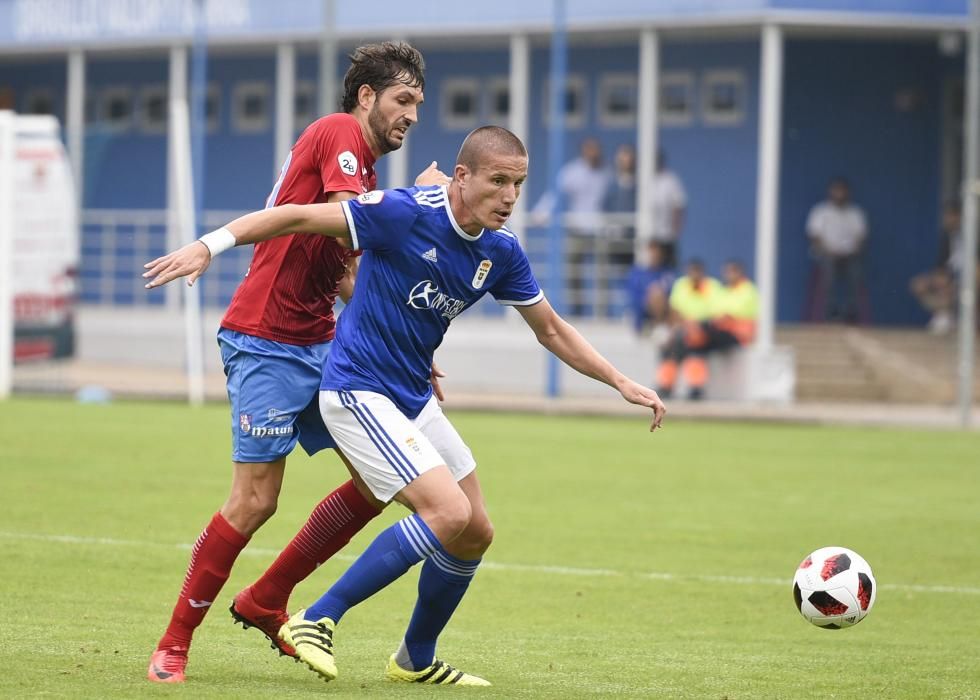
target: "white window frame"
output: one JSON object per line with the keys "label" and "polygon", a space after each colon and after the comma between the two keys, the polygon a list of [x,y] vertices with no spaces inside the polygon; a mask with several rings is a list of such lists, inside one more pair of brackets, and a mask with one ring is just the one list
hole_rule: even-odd
{"label": "white window frame", "polygon": [[[318,115],[317,86],[315,82],[306,80],[301,80],[296,82],[294,98],[294,131],[299,132],[303,130],[316,119]],[[300,97],[308,98],[311,106],[309,114],[301,114],[297,108],[296,103]]]}
{"label": "white window frame", "polygon": [[[484,112],[487,123],[507,127],[510,117],[510,112],[513,108],[512,98],[509,94],[510,90],[510,79],[506,76],[496,76],[489,79],[487,83],[488,88],[485,92],[485,103]],[[508,93],[508,105],[509,109],[506,113],[501,113],[496,110],[496,95],[502,91]]]}
{"label": "white window frame", "polygon": [[[623,128],[636,126],[638,106],[638,78],[634,73],[623,73],[606,73],[600,77],[598,87],[598,121],[601,126],[612,128]],[[609,99],[613,90],[620,88],[632,89],[634,98],[631,112],[627,114],[615,114],[609,110]]]}
{"label": "white window frame", "polygon": [[[232,95],[232,127],[238,133],[252,134],[262,133],[270,130],[272,117],[271,88],[269,81],[240,81],[234,85]],[[246,100],[255,97],[261,98],[265,105],[264,113],[257,116],[249,116],[244,113],[243,107]]]}
{"label": "white window frame", "polygon": [[[579,93],[579,109],[577,113],[564,112],[563,119],[563,127],[572,129],[583,128],[586,124],[587,111],[589,103],[586,79],[584,75],[578,74],[567,74],[565,82],[565,90],[570,89]],[[542,97],[543,115],[543,121],[548,127],[552,127],[551,116],[551,107],[550,102],[551,94],[550,77],[545,77],[543,81],[543,93]]]}
{"label": "white window frame", "polygon": [[24,100],[24,112],[27,114],[39,114],[34,109],[34,102],[39,98],[46,99],[51,107],[51,111],[47,114],[57,114],[57,106],[55,102],[54,90],[44,87],[42,88],[32,88],[26,94]]}
{"label": "white window frame", "polygon": [[[659,79],[659,88],[661,93],[658,97],[659,110],[658,123],[663,126],[689,126],[693,122],[695,106],[695,83],[693,71],[667,71],[662,73]],[[664,108],[666,103],[663,97],[665,88],[678,86],[684,89],[687,94],[687,108],[686,113],[666,112]]]}
{"label": "white window frame", "polygon": [[[747,97],[745,73],[740,70],[728,69],[706,70],[702,76],[701,87],[701,113],[704,124],[710,126],[735,126],[741,124],[744,120]],[[720,112],[711,107],[711,90],[715,85],[730,83],[734,87],[736,98],[735,110]]]}
{"label": "white window frame", "polygon": [[[132,89],[127,86],[116,85],[104,88],[99,92],[97,107],[97,121],[101,127],[114,132],[121,132],[129,130],[133,125],[135,114],[135,108]],[[108,111],[109,102],[115,99],[120,99],[129,103],[129,112],[125,119],[109,120]]]}
{"label": "white window frame", "polygon": [[[160,83],[145,86],[141,88],[139,97],[138,110],[140,130],[145,133],[154,134],[161,134],[167,132],[169,113],[168,87],[164,84]],[[158,122],[151,121],[147,107],[148,100],[161,97],[163,101],[163,118]]]}
{"label": "white window frame", "polygon": [[[452,77],[443,80],[440,87],[440,121],[444,128],[451,129],[471,129],[477,126],[480,118],[479,82],[476,78]],[[452,114],[452,102],[454,97],[462,92],[466,92],[470,94],[473,110],[471,115],[463,116]]]}

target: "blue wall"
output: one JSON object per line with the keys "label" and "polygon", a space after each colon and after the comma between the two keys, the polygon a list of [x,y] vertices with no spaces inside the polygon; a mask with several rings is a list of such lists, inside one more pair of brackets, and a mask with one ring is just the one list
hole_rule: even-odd
{"label": "blue wall", "polygon": [[[912,323],[922,318],[906,288],[910,277],[932,263],[936,255],[940,192],[942,62],[934,42],[910,43],[795,40],[786,45],[785,100],[779,229],[779,320],[799,320],[803,311],[809,268],[805,222],[810,207],[824,197],[829,178],[840,175],[850,180],[855,201],[865,209],[870,225],[870,239],[864,262],[873,322],[889,324]],[[905,95],[913,97],[911,108],[901,108],[895,100]]]}

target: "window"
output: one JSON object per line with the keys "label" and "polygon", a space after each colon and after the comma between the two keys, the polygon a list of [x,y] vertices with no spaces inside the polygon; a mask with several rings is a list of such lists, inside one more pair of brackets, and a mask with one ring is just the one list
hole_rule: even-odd
{"label": "window", "polygon": [[445,80],[442,84],[441,105],[441,119],[444,127],[451,129],[469,129],[477,126],[478,116],[478,85],[476,79],[453,78]]}
{"label": "window", "polygon": [[728,126],[740,124],[744,116],[745,94],[745,81],[743,72],[728,70],[709,71],[704,74],[702,92],[702,117],[706,125]]}
{"label": "window", "polygon": [[25,114],[38,115],[47,115],[54,114],[55,109],[53,92],[49,89],[45,88],[37,88],[28,92],[25,99],[24,108]]}
{"label": "window", "polygon": [[213,133],[219,130],[221,122],[221,87],[217,82],[208,84],[205,96],[205,116],[208,133]]}
{"label": "window", "polygon": [[599,88],[599,120],[601,125],[608,127],[629,127],[635,125],[637,114],[637,78],[631,74],[606,74],[600,79]]}
{"label": "window", "polygon": [[489,82],[489,86],[485,94],[487,102],[486,111],[487,122],[496,125],[506,126],[509,122],[510,116],[510,88],[509,79],[505,77],[494,77]]}
{"label": "window", "polygon": [[168,120],[169,108],[167,89],[163,84],[144,87],[141,92],[139,113],[141,130],[147,133],[159,134],[166,132]]}
{"label": "window", "polygon": [[[564,94],[564,127],[569,128],[579,128],[585,125],[587,101],[586,96],[586,85],[584,77],[577,75],[569,75],[566,79]],[[551,92],[550,79],[545,79],[543,87],[544,91],[544,99],[543,106],[545,123],[551,126]]]}
{"label": "window", "polygon": [[301,131],[316,119],[317,113],[316,84],[311,81],[299,81],[296,86],[294,101],[294,130]]}
{"label": "window", "polygon": [[268,82],[240,82],[234,88],[232,104],[233,126],[236,131],[244,133],[255,133],[267,131],[270,127],[270,88]]}
{"label": "window", "polygon": [[126,87],[110,87],[103,90],[100,97],[98,113],[98,119],[102,126],[115,131],[122,131],[131,127],[133,116],[133,97],[131,89]]}
{"label": "window", "polygon": [[693,115],[693,104],[694,82],[693,75],[688,72],[666,72],[661,75],[660,82],[659,111],[659,124],[666,126],[685,126],[691,123]]}

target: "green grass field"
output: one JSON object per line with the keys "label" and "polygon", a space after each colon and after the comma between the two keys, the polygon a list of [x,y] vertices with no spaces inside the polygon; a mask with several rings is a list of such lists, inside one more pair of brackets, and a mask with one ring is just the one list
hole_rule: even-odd
{"label": "green grass field", "polygon": [[[475,452],[497,534],[484,566],[439,645],[442,658],[493,680],[490,690],[391,685],[382,679],[383,665],[402,635],[414,600],[415,572],[347,614],[336,635],[341,678],[327,686],[305,667],[276,657],[260,634],[233,625],[226,609],[232,595],[262,572],[323,495],[346,477],[334,456],[291,459],[278,514],[256,535],[196,638],[184,687],[159,687],[144,680],[148,658],[167,620],[195,537],[225,497],[229,479],[226,407],[195,409],[173,404],[80,405],[65,401],[20,399],[0,404],[0,697],[72,697],[424,697],[459,694],[511,698],[661,697],[666,698],[980,698],[980,438],[977,434],[679,422],[652,436],[641,413],[633,420],[463,413],[450,416]],[[872,562],[879,583],[878,602],[868,619],[852,630],[824,631],[806,624],[793,605],[789,581],[800,558],[828,543],[852,547]],[[402,515],[395,506],[296,590],[295,606],[315,600],[378,530]]]}

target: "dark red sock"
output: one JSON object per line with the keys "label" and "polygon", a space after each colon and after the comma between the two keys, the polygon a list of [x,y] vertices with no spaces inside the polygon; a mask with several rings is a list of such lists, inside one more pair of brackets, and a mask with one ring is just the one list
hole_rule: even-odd
{"label": "dark red sock", "polygon": [[334,491],[316,506],[307,522],[258,581],[251,586],[253,597],[259,605],[272,610],[284,610],[295,585],[309,576],[317,566],[327,560],[348,543],[352,537],[381,512],[359,493],[352,481],[348,481]]}
{"label": "dark red sock", "polygon": [[157,648],[173,646],[189,646],[194,631],[201,622],[229,576],[234,561],[248,542],[248,538],[240,533],[218,512],[213,517],[194,545],[190,561],[180,594],[167,629]]}

